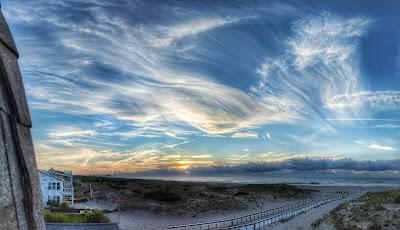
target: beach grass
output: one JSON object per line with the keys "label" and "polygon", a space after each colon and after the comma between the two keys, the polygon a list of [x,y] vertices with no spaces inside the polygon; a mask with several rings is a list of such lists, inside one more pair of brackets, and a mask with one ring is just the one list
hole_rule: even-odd
{"label": "beach grass", "polygon": [[400,208],[400,190],[396,189],[394,190],[390,190],[378,192],[368,192],[355,201],[348,203],[343,203],[330,212],[330,213],[325,219],[319,219],[312,224],[313,229],[324,229],[318,226],[324,226],[323,223],[334,226],[335,229],[352,229],[356,230],[358,229],[379,230],[400,229],[400,222],[399,218]]}

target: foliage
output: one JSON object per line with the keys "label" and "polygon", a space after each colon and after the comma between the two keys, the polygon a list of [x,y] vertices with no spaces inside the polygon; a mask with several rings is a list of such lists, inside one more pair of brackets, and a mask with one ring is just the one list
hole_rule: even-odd
{"label": "foliage", "polygon": [[182,197],[178,194],[174,192],[162,190],[156,190],[152,191],[144,193],[143,198],[147,199],[151,199],[159,201],[172,202],[174,202],[182,200]]}
{"label": "foliage", "polygon": [[69,207],[68,203],[64,202],[62,203],[61,203],[59,207],[60,209],[64,209],[64,210],[69,208]]}
{"label": "foliage", "polygon": [[85,223],[108,223],[109,221],[108,217],[104,215],[104,213],[99,210],[95,210],[92,212],[86,212],[84,213],[85,219]]}
{"label": "foliage", "polygon": [[398,196],[394,199],[394,203],[396,204],[400,204],[400,195]]}
{"label": "foliage", "polygon": [[360,199],[367,202],[377,203],[384,204],[391,204],[395,203],[396,204],[400,203],[400,190],[386,190],[388,191],[378,192],[368,192],[361,198]]}
{"label": "foliage", "polygon": [[52,207],[59,207],[59,204],[54,200],[48,200],[47,205],[51,206]]}
{"label": "foliage", "polygon": [[317,227],[321,225],[324,220],[324,218],[320,218],[318,219],[311,224],[312,229],[316,229]]}
{"label": "foliage", "polygon": [[239,191],[235,193],[234,196],[246,196],[251,195],[247,192]]}
{"label": "foliage", "polygon": [[379,224],[375,222],[373,223],[368,226],[368,230],[381,230],[382,228],[383,227]]}
{"label": "foliage", "polygon": [[45,210],[44,217],[45,222],[48,223],[65,223],[67,219],[66,215],[61,213],[48,211],[49,210]]}
{"label": "foliage", "polygon": [[378,192],[368,192],[354,202],[347,205],[341,205],[334,209],[330,214],[330,218],[336,229],[349,229],[353,230],[358,229],[365,229],[366,225],[368,230],[393,229],[400,229],[400,224],[396,210],[392,208],[392,204],[400,204],[400,190],[389,190]]}

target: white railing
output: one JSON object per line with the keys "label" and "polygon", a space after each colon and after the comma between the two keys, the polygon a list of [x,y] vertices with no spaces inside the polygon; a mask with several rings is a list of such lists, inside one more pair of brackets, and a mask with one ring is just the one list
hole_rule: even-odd
{"label": "white railing", "polygon": [[290,217],[294,216],[318,206],[331,202],[342,199],[349,195],[344,195],[337,197],[330,197],[323,199],[314,199],[300,202],[288,205],[251,214],[235,218],[229,219],[198,223],[185,225],[172,226],[167,229],[176,230],[199,230],[224,229],[247,230],[254,230],[259,229],[265,226]]}

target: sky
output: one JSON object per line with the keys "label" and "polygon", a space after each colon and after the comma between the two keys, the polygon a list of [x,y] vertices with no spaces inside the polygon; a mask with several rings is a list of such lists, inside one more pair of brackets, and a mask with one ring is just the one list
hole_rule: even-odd
{"label": "sky", "polygon": [[239,169],[268,171],[273,170],[298,170],[343,169],[371,171],[378,170],[400,170],[400,51],[400,20],[398,16],[400,5],[399,1],[193,1],[173,1],[29,0],[3,0],[1,7],[10,27],[20,54],[19,61],[33,123],[32,132],[39,169],[52,167],[74,171],[79,174],[156,171],[201,172],[213,173]]}

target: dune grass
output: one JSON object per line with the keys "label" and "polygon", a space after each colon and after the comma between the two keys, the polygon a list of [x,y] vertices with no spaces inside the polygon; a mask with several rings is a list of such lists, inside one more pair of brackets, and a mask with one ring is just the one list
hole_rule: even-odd
{"label": "dune grass", "polygon": [[400,229],[399,211],[400,209],[400,190],[396,189],[397,190],[389,190],[381,192],[369,192],[364,195],[354,202],[341,204],[333,210],[332,210],[327,218],[317,220],[312,225],[312,229],[320,229],[319,226],[324,222],[326,222],[333,225],[335,229],[347,229],[356,230],[360,229],[379,230]]}

